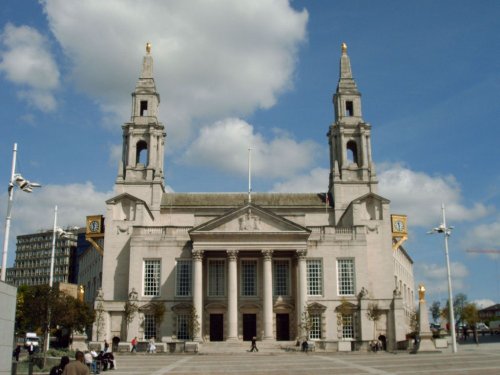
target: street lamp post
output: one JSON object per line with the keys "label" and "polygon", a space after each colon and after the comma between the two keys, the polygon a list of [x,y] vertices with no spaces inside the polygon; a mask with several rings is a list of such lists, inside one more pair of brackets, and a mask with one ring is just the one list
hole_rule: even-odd
{"label": "street lamp post", "polygon": [[1,273],[0,277],[1,281],[5,282],[6,278],[7,259],[8,251],[8,244],[10,231],[11,215],[13,200],[15,183],[22,191],[26,192],[31,193],[34,187],[40,187],[41,185],[37,183],[33,183],[23,178],[20,174],[16,174],[15,170],[16,168],[17,143],[14,143],[11,173],[8,190],[8,201],[6,217],[5,224],[5,228],[3,245],[2,264]]}
{"label": "street lamp post", "polygon": [[451,234],[451,230],[453,229],[453,226],[447,227],[446,225],[445,210],[445,206],[443,203],[441,207],[442,211],[442,224],[438,227],[431,230],[428,234],[439,233],[444,233],[445,252],[447,271],[448,286],[449,310],[449,320],[451,329],[452,341],[452,352],[455,353],[457,352],[456,334],[454,312],[452,292],[451,276],[448,245],[448,238]]}
{"label": "street lamp post", "polygon": [[[52,291],[54,275],[55,251],[56,247],[56,241],[57,237],[63,237],[69,234],[57,226],[57,212],[58,210],[57,205],[54,208],[54,215],[53,232],[52,245],[50,267],[49,286],[51,291]],[[46,351],[49,350],[50,332],[51,309],[49,304],[47,312],[47,330],[46,339],[45,343]]]}

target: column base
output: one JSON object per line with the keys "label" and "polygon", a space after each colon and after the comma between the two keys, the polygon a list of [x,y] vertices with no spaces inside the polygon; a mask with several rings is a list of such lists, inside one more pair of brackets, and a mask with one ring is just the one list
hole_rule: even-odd
{"label": "column base", "polygon": [[275,338],[272,336],[268,336],[270,337],[264,337],[263,336],[262,341],[275,341]]}
{"label": "column base", "polygon": [[236,337],[227,337],[225,341],[228,342],[236,342],[241,341]]}

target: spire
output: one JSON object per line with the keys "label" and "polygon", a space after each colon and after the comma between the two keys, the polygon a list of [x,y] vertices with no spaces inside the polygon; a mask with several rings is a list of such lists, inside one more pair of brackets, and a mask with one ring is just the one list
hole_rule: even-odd
{"label": "spire", "polygon": [[337,93],[343,92],[344,93],[358,93],[357,87],[352,75],[351,63],[348,55],[347,54],[347,45],[344,41],[341,48],[342,52],[340,63],[340,69],[339,80],[337,88]]}
{"label": "spire", "polygon": [[143,63],[142,70],[140,78],[143,79],[152,79],[153,77],[153,59],[150,53],[151,53],[151,43],[147,42],[146,47],[146,54],[143,59]]}

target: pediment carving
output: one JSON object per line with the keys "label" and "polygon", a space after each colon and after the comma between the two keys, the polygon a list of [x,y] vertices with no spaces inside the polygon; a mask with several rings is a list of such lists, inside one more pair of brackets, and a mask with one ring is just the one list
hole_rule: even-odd
{"label": "pediment carving", "polygon": [[190,230],[191,235],[199,233],[271,233],[283,232],[290,233],[310,233],[310,230],[302,226],[273,213],[267,210],[252,204],[246,206],[232,211],[228,213],[196,227]]}

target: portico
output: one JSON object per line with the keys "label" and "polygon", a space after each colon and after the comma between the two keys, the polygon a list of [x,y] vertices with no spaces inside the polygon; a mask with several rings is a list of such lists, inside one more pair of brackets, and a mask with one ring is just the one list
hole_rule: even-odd
{"label": "portico", "polygon": [[[251,332],[260,339],[267,340],[284,339],[289,340],[300,334],[298,329],[307,298],[307,280],[305,258],[310,230],[273,214],[253,204],[248,204],[223,216],[196,227],[189,231],[192,242],[193,278],[193,306],[195,307],[201,329],[196,340],[207,338],[219,340],[222,335],[226,341],[251,339]],[[214,332],[214,328],[224,332]]]}

